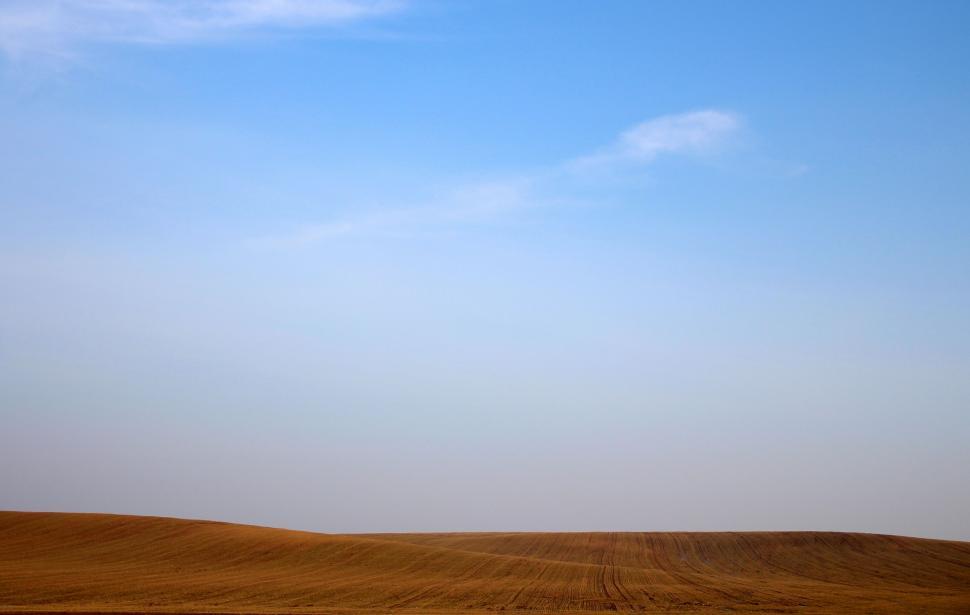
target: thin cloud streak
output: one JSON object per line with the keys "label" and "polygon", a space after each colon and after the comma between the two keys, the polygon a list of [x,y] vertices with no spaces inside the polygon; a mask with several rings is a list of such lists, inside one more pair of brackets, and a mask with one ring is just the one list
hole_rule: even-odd
{"label": "thin cloud streak", "polygon": [[398,236],[413,233],[415,229],[444,224],[465,224],[492,218],[508,211],[537,206],[541,203],[535,198],[538,178],[472,183],[447,192],[430,203],[408,207],[385,209],[323,223],[307,224],[294,231],[274,236],[264,237],[251,242],[254,247],[289,248],[311,245],[323,241],[347,236],[364,235]]}
{"label": "thin cloud streak", "polygon": [[388,209],[322,223],[306,225],[292,232],[256,240],[253,245],[276,247],[300,247],[335,238],[365,234],[399,234],[420,226],[478,221],[495,217],[504,213],[528,208],[549,207],[577,200],[562,194],[578,184],[588,191],[590,187],[605,189],[614,175],[636,173],[663,155],[700,155],[716,150],[740,130],[743,121],[736,113],[720,110],[702,110],[693,112],[661,116],[645,121],[621,133],[614,143],[592,154],[564,162],[544,172],[518,178],[468,184],[438,199],[432,204],[417,207]]}
{"label": "thin cloud streak", "polygon": [[648,164],[662,154],[701,154],[712,150],[720,145],[740,128],[741,120],[737,114],[721,110],[703,110],[659,117],[641,123],[627,130],[610,146],[591,155],[574,160],[569,165],[576,170],[594,167],[606,167],[624,164]]}
{"label": "thin cloud streak", "polygon": [[342,25],[383,16],[402,10],[406,4],[403,0],[37,0],[10,0],[0,5],[0,49],[9,59],[18,60],[39,57],[67,59],[76,56],[78,47],[91,43],[176,44],[225,39],[246,32],[265,29],[298,29]]}

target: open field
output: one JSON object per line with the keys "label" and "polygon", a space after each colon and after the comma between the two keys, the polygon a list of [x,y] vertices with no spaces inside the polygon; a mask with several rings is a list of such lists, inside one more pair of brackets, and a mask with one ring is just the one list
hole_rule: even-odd
{"label": "open field", "polygon": [[799,532],[711,533],[519,533],[330,535],[203,521],[112,515],[0,512],[0,611],[4,612],[337,613],[465,613],[495,611],[541,613],[593,612],[970,613],[970,543],[862,534]]}

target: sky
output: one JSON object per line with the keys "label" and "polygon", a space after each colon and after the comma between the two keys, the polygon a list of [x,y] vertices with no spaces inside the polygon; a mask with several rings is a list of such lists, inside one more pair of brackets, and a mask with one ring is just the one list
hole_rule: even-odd
{"label": "sky", "polygon": [[328,532],[524,530],[840,530],[970,540],[970,40],[967,2],[754,2],[433,0],[0,0],[0,509],[113,512],[213,519]]}

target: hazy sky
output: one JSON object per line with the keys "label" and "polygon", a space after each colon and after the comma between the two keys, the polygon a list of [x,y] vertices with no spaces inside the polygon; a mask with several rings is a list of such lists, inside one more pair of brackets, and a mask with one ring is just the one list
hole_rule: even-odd
{"label": "hazy sky", "polygon": [[184,1],[0,0],[0,508],[200,517],[324,531],[847,529],[970,540],[970,2],[777,2],[229,0]]}

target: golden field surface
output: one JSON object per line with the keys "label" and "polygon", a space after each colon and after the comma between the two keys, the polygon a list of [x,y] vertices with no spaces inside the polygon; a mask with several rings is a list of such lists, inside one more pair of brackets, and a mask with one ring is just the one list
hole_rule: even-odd
{"label": "golden field surface", "polygon": [[0,613],[329,613],[355,615],[378,613],[480,614],[497,611],[531,613],[659,612],[724,613],[970,613],[970,543],[863,534],[812,532],[677,533],[489,533],[332,535],[204,521],[94,514],[0,512]]}

